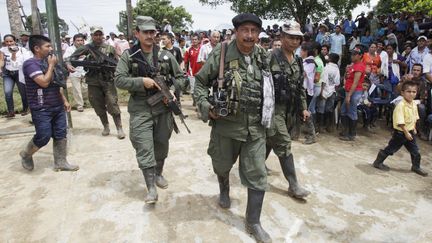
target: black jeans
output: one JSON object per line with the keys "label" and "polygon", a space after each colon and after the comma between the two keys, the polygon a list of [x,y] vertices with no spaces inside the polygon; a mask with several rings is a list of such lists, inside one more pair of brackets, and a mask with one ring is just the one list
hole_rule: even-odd
{"label": "black jeans", "polygon": [[403,132],[394,129],[392,137],[384,151],[387,155],[392,155],[396,152],[403,146],[410,152],[412,165],[413,167],[418,168],[420,167],[420,163],[421,155],[420,155],[418,146],[417,146],[415,137],[412,130],[410,132],[413,138],[413,140],[409,141],[405,136]]}

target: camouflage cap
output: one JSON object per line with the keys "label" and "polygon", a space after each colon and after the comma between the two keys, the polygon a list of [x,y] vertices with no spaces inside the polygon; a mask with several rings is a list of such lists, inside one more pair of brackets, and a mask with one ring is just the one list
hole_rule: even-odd
{"label": "camouflage cap", "polygon": [[32,34],[30,32],[26,31],[22,31],[20,34],[20,36],[29,36]]}
{"label": "camouflage cap", "polygon": [[301,31],[301,29],[300,24],[294,21],[292,21],[290,22],[284,23],[282,27],[282,31],[287,34],[290,35],[298,36],[302,36],[304,35]]}
{"label": "camouflage cap", "polygon": [[103,28],[100,26],[93,26],[90,28],[91,34],[97,33],[95,32],[99,31],[101,32],[104,33]]}
{"label": "camouflage cap", "polygon": [[156,26],[155,21],[152,17],[146,16],[137,16],[136,19],[136,24],[139,29],[139,30],[143,31],[150,30],[155,30],[156,32]]}

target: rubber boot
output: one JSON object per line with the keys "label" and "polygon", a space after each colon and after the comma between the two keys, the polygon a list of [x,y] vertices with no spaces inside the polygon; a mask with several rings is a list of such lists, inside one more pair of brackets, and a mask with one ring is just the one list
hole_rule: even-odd
{"label": "rubber boot", "polygon": [[122,128],[121,115],[119,114],[117,115],[113,115],[113,119],[117,129],[117,138],[120,139],[124,139],[126,135],[125,134]]}
{"label": "rubber boot", "polygon": [[145,198],[145,203],[149,204],[153,204],[157,202],[158,198],[157,190],[155,184],[155,167],[150,167],[152,168],[142,169],[142,173],[143,173],[148,192]]}
{"label": "rubber boot", "polygon": [[351,125],[350,120],[347,116],[342,116],[341,119],[341,121],[343,128],[342,132],[340,134],[339,139],[345,141],[350,141],[350,130],[351,132],[350,125]]}
{"label": "rubber boot", "polygon": [[388,157],[388,155],[384,150],[380,150],[375,161],[373,163],[373,167],[374,167],[381,170],[385,171],[389,171],[391,169],[388,166],[383,164],[384,160]]}
{"label": "rubber boot", "polygon": [[104,128],[102,132],[102,136],[108,136],[110,134],[110,130],[109,125],[108,118],[106,114],[103,114],[105,115],[99,116],[99,117]]}
{"label": "rubber boot", "polygon": [[279,159],[283,173],[288,182],[289,182],[288,195],[295,198],[303,198],[307,197],[310,193],[309,191],[303,188],[299,185],[297,180],[294,162],[292,153],[289,156],[285,157],[279,157]]}
{"label": "rubber boot", "polygon": [[168,183],[164,177],[163,178],[162,171],[163,173],[164,160],[160,160],[162,161],[156,161],[155,171],[156,177],[155,181],[156,185],[160,188],[165,189],[168,187]]}
{"label": "rubber boot", "polygon": [[322,124],[323,120],[322,114],[321,114],[317,112],[314,116],[314,125],[316,133],[321,133]]}
{"label": "rubber boot", "polygon": [[75,165],[69,164],[66,158],[67,150],[67,140],[68,139],[65,138],[61,139],[54,139],[53,145],[54,161],[54,171],[75,171],[79,170],[79,166]]}
{"label": "rubber boot", "polygon": [[225,209],[230,208],[231,203],[229,193],[230,189],[229,180],[229,175],[225,177],[221,176],[218,175],[217,177],[219,184],[220,191],[219,200],[219,205],[220,207]]}
{"label": "rubber boot", "polygon": [[316,133],[314,124],[312,116],[311,118],[310,116],[306,122],[306,124],[308,135],[306,136],[306,140],[302,143],[307,145],[311,144],[316,143]]}
{"label": "rubber boot", "polygon": [[421,155],[420,154],[416,155],[412,155],[411,153],[411,158],[412,164],[411,171],[415,172],[415,173],[424,177],[428,176],[428,173],[424,170],[420,168]]}
{"label": "rubber boot", "polygon": [[22,165],[24,169],[31,171],[34,169],[34,164],[32,156],[35,152],[39,150],[39,148],[33,143],[33,139],[31,139],[26,146],[25,149],[20,152],[21,160]]}
{"label": "rubber boot", "polygon": [[333,119],[333,112],[327,112],[325,113],[326,125],[326,130],[328,133],[332,133],[333,131],[333,124],[334,126]]}
{"label": "rubber boot", "polygon": [[351,141],[354,141],[356,137],[357,133],[356,134],[357,128],[357,120],[355,120],[349,119],[349,137]]}
{"label": "rubber boot", "polygon": [[258,191],[248,188],[248,196],[246,214],[246,218],[245,227],[247,232],[253,235],[257,242],[272,242],[272,241],[268,233],[261,227],[260,219],[265,191]]}

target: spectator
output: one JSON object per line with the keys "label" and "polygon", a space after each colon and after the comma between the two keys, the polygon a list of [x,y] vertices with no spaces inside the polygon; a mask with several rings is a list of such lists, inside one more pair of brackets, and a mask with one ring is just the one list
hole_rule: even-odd
{"label": "spectator", "polygon": [[350,39],[353,33],[353,32],[356,28],[355,22],[352,19],[352,15],[350,14],[348,14],[347,19],[346,18],[343,22],[343,32],[345,36],[346,40],[346,42],[350,42],[348,40]]}
{"label": "spectator", "polygon": [[6,46],[0,49],[0,74],[2,74],[3,80],[3,85],[6,103],[8,112],[6,117],[11,118],[15,116],[15,110],[14,105],[13,94],[14,86],[17,85],[21,98],[23,110],[22,109],[21,115],[23,116],[28,114],[28,105],[26,93],[26,89],[23,72],[22,71],[22,66],[25,60],[31,57],[26,48],[21,47],[17,46],[16,39],[14,35],[8,34],[3,37]]}
{"label": "spectator", "polygon": [[[303,43],[301,47],[301,56],[303,60],[304,74],[304,82],[303,86],[306,90],[306,98],[307,104],[310,111],[312,101],[314,100],[315,88],[315,84],[314,86],[316,75],[316,65],[314,56],[316,55],[315,48],[313,43]],[[315,129],[313,122],[313,118],[309,118],[306,122],[307,130],[308,134],[306,135],[306,139],[303,144],[312,144],[316,142],[316,138]],[[315,110],[315,107],[312,108]],[[315,106],[315,101],[314,104]]]}
{"label": "spectator", "polygon": [[345,78],[345,98],[341,106],[341,120],[343,127],[343,131],[341,134],[340,139],[346,141],[351,141],[355,140],[356,134],[356,125],[358,117],[357,112],[357,105],[361,97],[362,92],[363,88],[362,86],[365,76],[365,71],[366,67],[362,61],[363,53],[363,49],[356,47],[351,53],[352,64],[348,66]]}
{"label": "spectator", "polygon": [[427,37],[422,35],[417,38],[417,47],[416,47],[411,51],[409,56],[408,57],[406,63],[407,61],[408,66],[408,70],[411,71],[413,64],[418,63],[423,64],[423,60],[427,53],[428,55],[429,51],[429,48],[425,45],[427,45]]}
{"label": "spectator", "polygon": [[319,30],[317,36],[316,35],[315,41],[321,45],[323,41],[324,35],[325,37],[326,32],[330,31],[329,30],[328,26],[324,24],[320,24],[319,26]]}
{"label": "spectator", "polygon": [[377,43],[373,42],[370,46],[368,52],[363,55],[363,57],[362,61],[366,66],[366,74],[371,82],[376,85],[380,82],[379,76],[380,72],[381,63],[381,59],[377,52]]}
{"label": "spectator", "polygon": [[[334,53],[340,55],[338,56],[342,56],[344,46],[346,45],[345,38],[341,33],[341,28],[338,24],[335,28],[335,33],[331,34],[330,43],[330,53]],[[339,64],[340,66],[340,63]]]}
{"label": "spectator", "polygon": [[363,35],[362,37],[361,35],[360,42],[365,48],[369,48],[369,47],[373,41],[373,37],[370,35],[370,31],[366,29],[364,37]]}
{"label": "spectator", "polygon": [[352,51],[355,47],[357,45],[361,43],[360,41],[360,37],[358,36],[359,32],[358,31],[354,31],[352,36],[351,37],[348,42],[349,44],[349,51]]}
{"label": "spectator", "polygon": [[215,30],[216,31],[212,31],[210,37],[210,42],[201,46],[200,51],[198,57],[198,62],[202,64],[204,64],[205,63],[214,47],[220,42],[220,34],[219,32]]}
{"label": "spectator", "polygon": [[358,105],[358,109],[362,112],[363,116],[363,126],[368,132],[375,133],[372,129],[374,121],[376,120],[378,111],[374,104],[373,104],[369,98],[369,95],[370,83],[367,82],[363,82],[362,87],[363,87],[363,91]]}
{"label": "spectator", "polygon": [[179,65],[182,63],[183,59],[181,52],[181,50],[177,47],[173,46],[173,40],[174,36],[170,33],[166,32],[163,32],[161,35],[162,48],[168,51],[174,56],[176,60]]}
{"label": "spectator", "polygon": [[130,49],[130,46],[128,41],[125,37],[124,33],[123,32],[119,32],[118,34],[118,38],[114,40],[114,46],[117,56],[119,56],[120,57],[123,53],[124,51]]}

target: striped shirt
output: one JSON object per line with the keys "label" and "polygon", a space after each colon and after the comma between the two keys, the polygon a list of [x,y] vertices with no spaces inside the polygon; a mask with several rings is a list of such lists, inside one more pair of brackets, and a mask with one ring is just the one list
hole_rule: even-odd
{"label": "striped shirt", "polygon": [[44,75],[41,65],[42,59],[30,58],[24,62],[23,66],[23,70],[25,78],[26,86],[26,92],[29,105],[31,110],[39,110],[47,108],[56,106],[63,105],[63,101],[60,92],[60,87],[52,81],[47,88],[43,88],[37,84],[33,79],[40,75]]}

